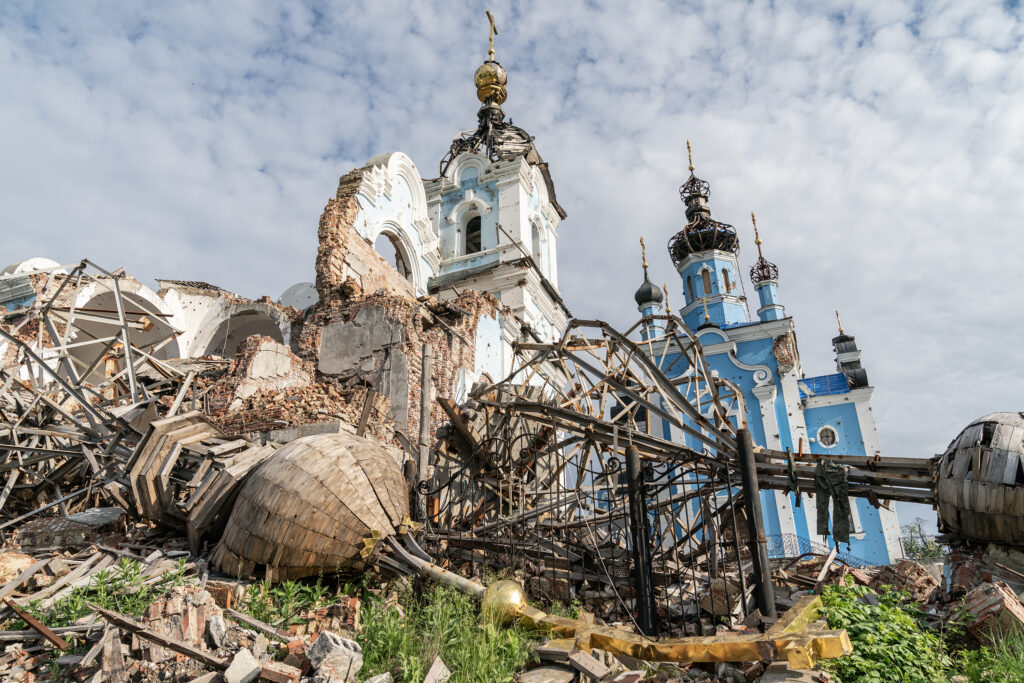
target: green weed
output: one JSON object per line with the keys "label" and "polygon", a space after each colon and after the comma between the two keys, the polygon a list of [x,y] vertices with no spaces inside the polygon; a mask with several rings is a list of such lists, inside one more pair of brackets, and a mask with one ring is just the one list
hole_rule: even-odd
{"label": "green weed", "polygon": [[362,611],[363,632],[358,638],[363,650],[364,664],[359,676],[364,679],[390,671],[400,683],[421,682],[436,656],[440,656],[452,673],[451,683],[487,681],[500,682],[513,680],[514,674],[522,669],[529,660],[536,635],[518,627],[497,627],[481,621],[476,600],[442,584],[427,584],[424,590],[416,591],[408,586],[402,588],[398,601],[405,610],[404,614],[383,596],[369,597]]}
{"label": "green weed", "polygon": [[322,582],[322,577],[318,577],[314,584],[308,584],[296,581],[286,581],[275,584],[265,580],[249,586],[242,598],[240,610],[260,620],[279,628],[286,628],[297,620],[298,615],[305,610],[329,605],[340,592],[333,592]]}
{"label": "green weed", "polygon": [[927,683],[944,680],[951,664],[940,637],[922,627],[920,613],[905,592],[884,589],[878,594],[865,586],[825,586],[822,596],[824,614],[830,627],[846,629],[853,645],[853,654],[842,658],[822,661],[822,666],[844,683],[862,682],[883,683]]}

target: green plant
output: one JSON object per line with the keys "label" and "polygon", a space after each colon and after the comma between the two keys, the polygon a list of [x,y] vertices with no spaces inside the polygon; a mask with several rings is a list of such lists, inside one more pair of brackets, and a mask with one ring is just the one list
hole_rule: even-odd
{"label": "green plant", "polygon": [[961,675],[971,683],[982,683],[998,681],[1002,683],[1024,683],[1024,634],[1017,630],[1000,634],[977,650],[965,650],[956,654],[956,666]]}
{"label": "green plant", "polygon": [[844,683],[862,682],[889,683],[929,683],[943,680],[951,662],[945,653],[942,638],[922,627],[919,611],[905,592],[883,588],[879,594],[864,586],[825,586],[822,595],[824,615],[830,627],[846,629],[853,645],[853,654],[839,659],[823,660],[822,666]]}
{"label": "green plant", "polygon": [[942,560],[945,556],[946,552],[943,546],[936,542],[933,537],[926,535],[924,531],[925,519],[918,517],[912,523],[901,526],[901,534],[904,552],[907,557],[920,561],[933,561]]}
{"label": "green plant", "polygon": [[381,596],[368,597],[362,613],[363,632],[358,638],[363,649],[364,665],[359,675],[364,679],[386,672],[392,673],[399,682],[421,682],[436,656],[440,656],[452,673],[451,682],[512,681],[515,673],[523,668],[531,656],[532,642],[536,635],[517,626],[499,627],[481,621],[477,604],[473,599],[444,584],[428,584],[423,591],[416,591],[408,586],[402,587],[396,597],[405,610],[400,610],[393,601]]}
{"label": "green plant", "polygon": [[252,584],[246,590],[241,601],[241,610],[257,619],[281,628],[285,628],[296,620],[301,611],[330,604],[338,593],[333,592],[322,582],[322,577],[318,577],[314,585],[296,581],[285,581],[275,585],[266,580]]}

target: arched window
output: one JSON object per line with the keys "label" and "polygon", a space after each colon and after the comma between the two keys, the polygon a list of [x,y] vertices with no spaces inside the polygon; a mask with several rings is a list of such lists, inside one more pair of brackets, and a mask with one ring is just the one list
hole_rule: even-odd
{"label": "arched window", "polygon": [[688,298],[688,303],[691,303],[696,300],[695,293],[694,295],[693,281],[691,276],[687,276],[686,281],[687,290]]}
{"label": "arched window", "polygon": [[533,223],[531,227],[532,255],[534,261],[537,267],[543,272],[546,270],[544,257],[543,246],[541,240],[541,236],[539,228],[537,224]]}
{"label": "arched window", "polygon": [[711,281],[710,272],[707,268],[701,272],[703,288],[705,296],[712,294],[712,285]]}
{"label": "arched window", "polygon": [[374,248],[383,258],[394,266],[401,276],[412,282],[412,271],[404,256],[397,239],[389,234],[381,233],[377,238],[374,244]]}
{"label": "arched window", "polygon": [[481,219],[478,215],[468,221],[466,225],[465,248],[465,253],[468,254],[476,253],[482,250],[482,242]]}
{"label": "arched window", "polygon": [[732,284],[730,281],[728,271],[725,267],[722,270],[722,274],[724,285],[724,289],[725,293],[730,293],[732,290]]}

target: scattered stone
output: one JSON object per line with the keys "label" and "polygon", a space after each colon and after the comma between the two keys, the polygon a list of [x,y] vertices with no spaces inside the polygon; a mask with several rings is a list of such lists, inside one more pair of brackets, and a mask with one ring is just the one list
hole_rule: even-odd
{"label": "scattered stone", "polygon": [[1002,580],[991,583],[983,583],[968,593],[964,600],[964,608],[977,618],[967,626],[969,632],[977,638],[984,636],[995,637],[1002,633],[1010,631],[1024,632],[1024,606],[1013,591]]}
{"label": "scattered stone", "polygon": [[434,660],[425,678],[423,683],[443,683],[449,679],[451,674],[444,663],[438,655]]}
{"label": "scattered stone", "polygon": [[365,680],[364,683],[393,683],[393,679],[390,673],[384,673]]}
{"label": "scattered stone", "polygon": [[575,671],[566,667],[554,665],[545,665],[522,673],[518,679],[519,683],[572,683],[575,679]]}
{"label": "scattered stone", "polygon": [[235,655],[229,667],[224,673],[225,683],[249,683],[257,678],[261,672],[261,667],[253,655],[251,651],[246,648],[241,648]]}
{"label": "scattered stone", "polygon": [[306,655],[318,676],[324,676],[331,677],[345,681],[353,679],[362,666],[363,661],[360,645],[356,642],[342,637],[330,631],[322,631],[313,644],[306,649]]}
{"label": "scattered stone", "polygon": [[281,662],[268,661],[263,664],[260,674],[261,680],[269,681],[272,683],[296,683],[301,676],[301,669]]}
{"label": "scattered stone", "polygon": [[223,615],[218,613],[210,616],[207,620],[206,625],[206,629],[210,644],[217,650],[224,645],[227,632],[227,628]]}
{"label": "scattered stone", "polygon": [[5,552],[0,555],[0,585],[1,585],[11,580],[33,565],[35,561],[31,556],[16,552]]}

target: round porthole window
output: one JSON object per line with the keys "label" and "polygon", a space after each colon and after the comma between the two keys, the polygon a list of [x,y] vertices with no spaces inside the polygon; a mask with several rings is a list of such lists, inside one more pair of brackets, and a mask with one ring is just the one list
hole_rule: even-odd
{"label": "round porthole window", "polygon": [[817,440],[820,445],[825,448],[831,448],[835,446],[838,440],[838,436],[833,427],[825,426],[818,430]]}

